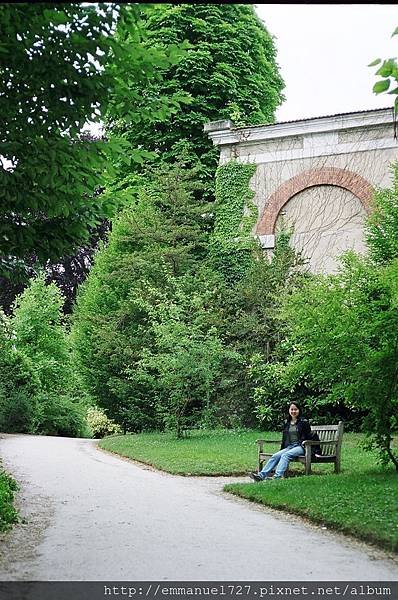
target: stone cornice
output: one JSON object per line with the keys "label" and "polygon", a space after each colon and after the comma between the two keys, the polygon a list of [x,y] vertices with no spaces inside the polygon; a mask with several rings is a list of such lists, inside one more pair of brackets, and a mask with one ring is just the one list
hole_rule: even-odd
{"label": "stone cornice", "polygon": [[215,145],[219,146],[250,143],[294,136],[305,136],[318,133],[336,132],[354,128],[369,128],[380,125],[389,125],[394,123],[393,108],[369,111],[314,118],[304,120],[260,126],[233,128],[232,121],[222,121],[205,124],[204,130]]}

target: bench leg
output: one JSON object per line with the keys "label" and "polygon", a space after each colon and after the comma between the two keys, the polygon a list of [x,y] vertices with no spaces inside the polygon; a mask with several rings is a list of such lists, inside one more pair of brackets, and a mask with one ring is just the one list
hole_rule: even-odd
{"label": "bench leg", "polygon": [[307,446],[305,450],[305,473],[306,475],[310,475],[311,473],[311,447],[309,446]]}
{"label": "bench leg", "polygon": [[340,460],[336,458],[334,466],[334,470],[336,474],[340,473],[341,469],[341,467]]}

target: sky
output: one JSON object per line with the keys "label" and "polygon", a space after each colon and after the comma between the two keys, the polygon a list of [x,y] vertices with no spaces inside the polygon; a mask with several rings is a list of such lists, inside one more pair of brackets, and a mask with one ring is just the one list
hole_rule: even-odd
{"label": "sky", "polygon": [[376,58],[384,59],[398,56],[398,36],[390,37],[398,24],[398,4],[389,5],[375,4],[259,4],[254,6],[258,15],[275,39],[279,68],[286,85],[284,92],[286,99],[276,113],[276,121],[284,121],[392,106],[394,97],[386,94],[375,95],[371,88],[378,79],[375,74],[377,69],[366,66]]}

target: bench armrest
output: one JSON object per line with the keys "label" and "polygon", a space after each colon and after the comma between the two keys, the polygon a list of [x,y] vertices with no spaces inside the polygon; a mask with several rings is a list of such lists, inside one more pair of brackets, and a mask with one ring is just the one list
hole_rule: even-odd
{"label": "bench armrest", "polygon": [[276,444],[280,444],[280,440],[269,440],[258,439],[256,442],[258,446],[258,450],[259,454],[263,452],[264,443],[265,444],[271,443]]}

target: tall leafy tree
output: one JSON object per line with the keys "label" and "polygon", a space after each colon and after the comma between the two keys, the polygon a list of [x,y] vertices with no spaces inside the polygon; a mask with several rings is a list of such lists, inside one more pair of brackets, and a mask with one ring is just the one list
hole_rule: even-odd
{"label": "tall leafy tree", "polygon": [[145,8],[144,21],[150,47],[153,43],[178,44],[187,39],[191,47],[179,63],[164,70],[164,78],[142,89],[134,88],[134,93],[144,105],[151,97],[168,96],[179,92],[189,94],[191,102],[182,104],[180,110],[171,115],[163,115],[143,125],[123,120],[109,122],[113,131],[121,133],[135,145],[141,145],[148,150],[155,152],[163,160],[173,161],[183,153],[188,163],[200,165],[199,177],[206,186],[208,194],[212,192],[214,184],[212,180],[217,166],[218,153],[203,131],[204,122],[231,117],[238,124],[255,124],[273,122],[274,112],[283,99],[281,92],[284,86],[276,61],[276,52],[273,39],[250,5],[234,4],[154,4]]}
{"label": "tall leafy tree", "polygon": [[130,375],[141,358],[144,348],[151,349],[155,343],[150,304],[158,302],[154,291],[149,299],[149,288],[168,296],[169,277],[179,277],[192,270],[205,254],[208,235],[207,221],[203,216],[207,207],[193,200],[193,194],[197,185],[192,173],[186,173],[178,166],[166,167],[141,187],[137,197],[131,197],[131,189],[125,190],[127,206],[114,221],[108,244],[98,252],[93,269],[78,296],[72,335],[77,363],[88,388],[97,402],[119,423],[129,422],[129,428],[136,429],[153,427],[156,420],[153,379],[144,376],[138,381],[136,376],[132,382]]}
{"label": "tall leafy tree", "polygon": [[154,78],[157,82],[161,76],[160,65],[169,66],[179,60],[178,50],[153,47],[150,51],[143,45],[139,22],[139,9],[137,4],[128,5],[76,3],[66,4],[43,3],[35,4],[1,4],[0,9],[1,40],[0,45],[0,186],[2,193],[0,216],[0,274],[16,276],[19,270],[24,276],[27,264],[53,262],[72,253],[77,247],[88,240],[90,233],[101,221],[115,213],[115,196],[95,192],[106,187],[107,176],[112,177],[118,162],[142,161],[143,151],[114,136],[110,139],[88,139],[80,133],[87,120],[99,122],[106,112],[137,123],[150,119],[160,109],[164,115],[175,109],[179,102],[173,97],[148,99],[145,107],[139,106],[131,96],[130,89],[133,85],[144,86]]}
{"label": "tall leafy tree", "polygon": [[0,429],[5,432],[33,433],[35,426],[35,421],[37,413],[37,398],[40,388],[40,383],[35,373],[31,361],[15,347],[15,338],[8,318],[0,311]]}
{"label": "tall leafy tree", "polygon": [[398,390],[398,337],[397,286],[398,264],[397,259],[382,267],[375,266],[362,257],[348,253],[344,259],[341,272],[337,275],[315,277],[306,288],[291,297],[286,308],[289,326],[289,341],[295,350],[289,359],[291,368],[313,388],[321,392],[318,402],[333,404],[343,402],[347,406],[364,412],[363,429],[368,435],[370,446],[378,449],[384,463],[392,462],[398,471],[398,458],[393,445],[393,436],[397,426]]}
{"label": "tall leafy tree", "polygon": [[35,278],[15,302],[12,324],[16,339],[15,346],[33,361],[40,380],[44,389],[58,393],[64,388],[70,376],[69,354],[66,339],[65,331],[61,321],[62,317],[61,307],[63,302],[60,292],[55,284],[46,285],[44,275],[42,274]]}
{"label": "tall leafy tree", "polygon": [[[290,235],[288,231],[280,231],[276,241],[276,248],[271,260],[264,256],[260,248],[254,248],[245,258],[245,266],[243,273],[237,281],[231,282],[228,278],[215,296],[213,304],[213,322],[227,347],[234,351],[240,358],[240,365],[237,369],[235,361],[224,361],[224,384],[215,401],[216,414],[222,415],[223,422],[228,425],[238,424],[252,427],[257,425],[259,413],[255,408],[261,395],[261,404],[265,393],[270,393],[269,385],[264,382],[263,371],[272,368],[271,363],[276,360],[276,350],[285,333],[286,323],[280,312],[281,300],[302,286],[305,276],[298,267],[302,264],[302,258],[289,247]],[[267,415],[277,418],[271,425],[277,425],[283,406],[276,410],[268,411]],[[260,370],[262,375],[257,377]]]}
{"label": "tall leafy tree", "polygon": [[77,392],[75,376],[73,372],[68,340],[65,327],[62,322],[62,311],[63,299],[58,288],[54,283],[46,286],[44,273],[29,282],[29,286],[17,298],[14,305],[14,314],[11,320],[14,348],[28,360],[40,385],[35,398],[36,402],[35,429],[41,433],[53,435],[57,434],[74,436],[84,434],[84,406],[79,404],[83,396],[81,391]]}
{"label": "tall leafy tree", "polygon": [[170,288],[167,295],[157,295],[157,303],[148,307],[148,312],[151,316],[154,339],[153,348],[145,349],[142,357],[131,374],[131,379],[144,376],[153,378],[157,412],[162,422],[167,428],[175,430],[177,437],[181,437],[185,429],[206,421],[214,415],[214,406],[223,376],[224,362],[229,361],[237,368],[239,364],[240,355],[225,347],[216,327],[212,326],[208,313],[211,309],[214,292],[212,272],[205,270],[194,275],[188,274],[180,278],[169,277]]}
{"label": "tall leafy tree", "polygon": [[109,209],[99,200],[91,197],[99,181],[98,174],[105,161],[103,143],[89,144],[79,140],[79,132],[88,119],[99,110],[107,91],[107,80],[104,70],[109,48],[106,36],[110,34],[112,25],[112,12],[109,7],[97,13],[95,7],[76,4],[26,4],[4,4],[0,5],[0,19],[2,30],[0,69],[1,76],[0,147],[1,160],[0,181],[2,196],[0,215],[0,250],[2,271],[15,269],[17,262],[34,254],[41,262],[64,255],[86,236],[88,227],[107,214]]}

